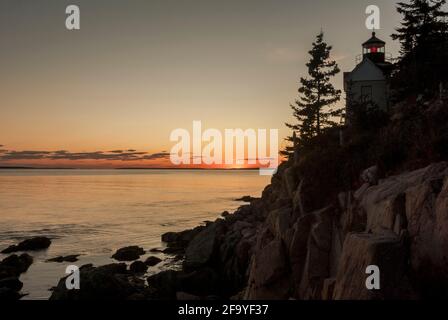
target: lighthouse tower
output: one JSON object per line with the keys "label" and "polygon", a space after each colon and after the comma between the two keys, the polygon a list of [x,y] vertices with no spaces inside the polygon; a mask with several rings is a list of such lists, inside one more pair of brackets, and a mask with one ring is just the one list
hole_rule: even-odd
{"label": "lighthouse tower", "polygon": [[362,55],[357,57],[357,66],[350,72],[344,72],[344,90],[347,96],[347,122],[350,123],[350,118],[353,113],[355,106],[363,106],[371,108],[375,107],[385,111],[388,111],[389,91],[389,78],[392,68],[392,64],[386,59],[385,42],[377,38],[374,31],[371,38],[362,44]]}

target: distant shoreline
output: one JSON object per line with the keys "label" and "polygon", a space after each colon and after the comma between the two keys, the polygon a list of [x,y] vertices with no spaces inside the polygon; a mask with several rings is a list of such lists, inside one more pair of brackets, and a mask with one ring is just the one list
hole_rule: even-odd
{"label": "distant shoreline", "polygon": [[176,170],[191,171],[195,170],[208,171],[248,171],[259,170],[259,168],[228,168],[230,169],[222,168],[215,168],[211,169],[205,168],[151,168],[95,168],[55,168],[51,167],[47,168],[35,167],[4,167],[0,166],[0,170],[58,170]]}

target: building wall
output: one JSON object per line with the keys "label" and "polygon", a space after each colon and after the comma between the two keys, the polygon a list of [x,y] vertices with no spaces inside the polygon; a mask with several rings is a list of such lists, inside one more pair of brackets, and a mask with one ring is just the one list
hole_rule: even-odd
{"label": "building wall", "polygon": [[350,118],[353,111],[351,105],[353,100],[360,102],[372,102],[372,106],[376,106],[381,110],[388,111],[388,105],[389,96],[388,87],[388,83],[387,79],[380,68],[377,67],[373,62],[368,59],[364,59],[353,71],[344,73],[344,89],[347,95],[347,108],[346,113],[347,119],[347,123],[350,123]]}
{"label": "building wall", "polygon": [[349,97],[359,102],[364,102],[362,101],[371,102],[382,110],[387,111],[388,107],[388,88],[386,80],[377,80],[371,81],[365,80],[367,81],[352,81],[350,87],[351,97],[347,91],[347,99],[350,104]]}

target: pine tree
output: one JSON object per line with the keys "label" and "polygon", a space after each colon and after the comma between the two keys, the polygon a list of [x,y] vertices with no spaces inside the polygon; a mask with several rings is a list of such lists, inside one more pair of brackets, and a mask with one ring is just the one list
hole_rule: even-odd
{"label": "pine tree", "polygon": [[[331,79],[341,71],[336,62],[330,59],[330,54],[333,47],[324,42],[324,35],[322,31],[317,37],[312,48],[309,52],[311,59],[307,64],[309,77],[300,79],[301,86],[298,91],[299,97],[292,106],[294,117],[299,121],[295,124],[286,124],[289,128],[298,133],[298,143],[303,144],[313,137],[319,135],[324,128],[333,127],[337,125],[335,118],[342,115],[342,108],[335,108],[334,104],[340,101],[341,91],[334,88]],[[293,141],[293,136],[287,138],[288,141]],[[290,152],[293,148],[287,148],[286,153]]]}
{"label": "pine tree", "polygon": [[398,3],[397,10],[403,17],[403,21],[400,27],[396,29],[396,33],[391,35],[393,40],[399,40],[401,44],[401,54],[404,56],[413,52],[413,50],[430,42],[437,41],[446,31],[446,25],[444,22],[443,18],[448,16],[443,10],[446,0],[410,0],[409,4],[402,2]]}
{"label": "pine tree", "polygon": [[446,59],[448,58],[446,53],[447,45],[447,23],[444,21],[448,14],[442,9],[447,0],[411,0],[407,3],[402,2],[398,3],[397,11],[404,17],[400,27],[396,29],[396,33],[392,35],[392,39],[401,41],[401,56],[399,60],[400,71],[398,75],[398,83],[404,87],[405,91],[416,93],[421,93],[425,91],[435,91],[439,83],[447,80],[446,70],[447,66]]}

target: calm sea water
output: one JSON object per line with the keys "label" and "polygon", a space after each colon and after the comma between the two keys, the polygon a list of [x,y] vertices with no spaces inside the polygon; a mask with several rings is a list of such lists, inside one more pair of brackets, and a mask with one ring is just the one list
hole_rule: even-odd
{"label": "calm sea water", "polygon": [[[66,263],[61,264],[44,262],[50,258],[61,255],[81,254],[80,260],[74,264],[80,266],[87,263],[98,265],[115,262],[109,258],[116,249],[129,245],[139,245],[146,249],[161,248],[160,235],[167,231],[180,231],[197,225],[208,220],[214,220],[225,210],[234,210],[241,204],[233,200],[244,195],[260,196],[263,189],[269,182],[269,177],[258,176],[258,171],[210,171],[154,170],[0,170],[0,249],[29,237],[41,235],[53,238],[53,242],[48,250],[32,254],[36,260],[27,273],[20,276],[25,285],[23,291],[29,295],[23,299],[47,299],[50,294],[49,289],[57,284],[58,280],[65,275]],[[166,261],[155,268],[149,269],[150,274],[167,267],[169,260],[166,256],[160,255]],[[0,260],[6,256],[0,254]]]}

